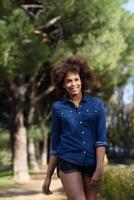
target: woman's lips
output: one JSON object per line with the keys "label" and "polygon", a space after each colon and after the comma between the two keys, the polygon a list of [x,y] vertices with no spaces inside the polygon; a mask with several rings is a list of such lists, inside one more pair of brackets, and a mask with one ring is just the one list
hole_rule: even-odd
{"label": "woman's lips", "polygon": [[75,89],[71,89],[71,91],[77,91],[78,89],[79,88]]}
{"label": "woman's lips", "polygon": [[72,90],[76,90],[80,87],[76,87],[74,88],[69,88]]}

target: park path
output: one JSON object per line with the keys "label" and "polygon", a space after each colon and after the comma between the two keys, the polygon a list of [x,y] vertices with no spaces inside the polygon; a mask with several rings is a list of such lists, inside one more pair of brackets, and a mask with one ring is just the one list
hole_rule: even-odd
{"label": "park path", "polygon": [[[44,173],[37,173],[33,175],[32,174],[31,180],[26,184],[20,184],[12,188],[1,191],[0,189],[0,200],[67,200],[65,195],[59,178],[57,178],[56,174],[54,174],[51,185],[50,190],[54,193],[51,195],[47,196],[43,195],[41,191],[44,175]],[[98,200],[103,200],[99,198]]]}
{"label": "park path", "polygon": [[51,185],[50,190],[54,193],[51,195],[47,196],[43,195],[41,189],[42,189],[42,185],[44,176],[44,173],[37,173],[31,176],[31,180],[28,183],[24,184],[19,184],[12,188],[1,191],[0,189],[0,200],[66,200],[66,198],[61,184],[60,179],[56,177],[56,174],[54,174]]}

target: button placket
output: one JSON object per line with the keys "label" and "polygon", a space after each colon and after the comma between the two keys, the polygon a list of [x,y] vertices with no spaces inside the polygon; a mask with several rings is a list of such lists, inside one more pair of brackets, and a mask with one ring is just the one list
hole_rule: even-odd
{"label": "button placket", "polygon": [[81,129],[82,137],[82,141],[81,141],[83,145],[84,149],[83,147],[83,154],[85,155],[86,154],[85,145],[86,144],[85,139],[85,132],[84,131],[82,118],[81,114],[82,112],[81,111],[82,105],[80,105],[79,108],[78,113],[80,121],[79,122],[81,126],[82,130]]}
{"label": "button placket", "polygon": [[[79,123],[82,124],[82,122],[80,114],[81,114],[80,110],[79,108],[78,113],[80,117],[80,119]],[[81,106],[80,105],[80,107],[81,107]]]}

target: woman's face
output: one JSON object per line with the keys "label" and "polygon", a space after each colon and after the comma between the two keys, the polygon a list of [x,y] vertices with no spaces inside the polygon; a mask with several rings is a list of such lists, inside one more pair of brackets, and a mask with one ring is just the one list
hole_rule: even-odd
{"label": "woman's face", "polygon": [[77,73],[73,72],[67,72],[67,73],[64,79],[64,87],[67,92],[69,95],[69,96],[73,96],[76,95],[81,94],[81,88],[82,84],[79,74],[76,72]]}

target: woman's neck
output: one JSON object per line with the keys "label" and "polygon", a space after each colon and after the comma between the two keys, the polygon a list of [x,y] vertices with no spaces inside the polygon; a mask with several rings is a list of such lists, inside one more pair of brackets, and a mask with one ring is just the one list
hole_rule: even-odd
{"label": "woman's neck", "polygon": [[79,104],[82,98],[82,93],[80,93],[80,94],[72,96],[70,96],[70,101],[71,101],[77,106],[79,106]]}

